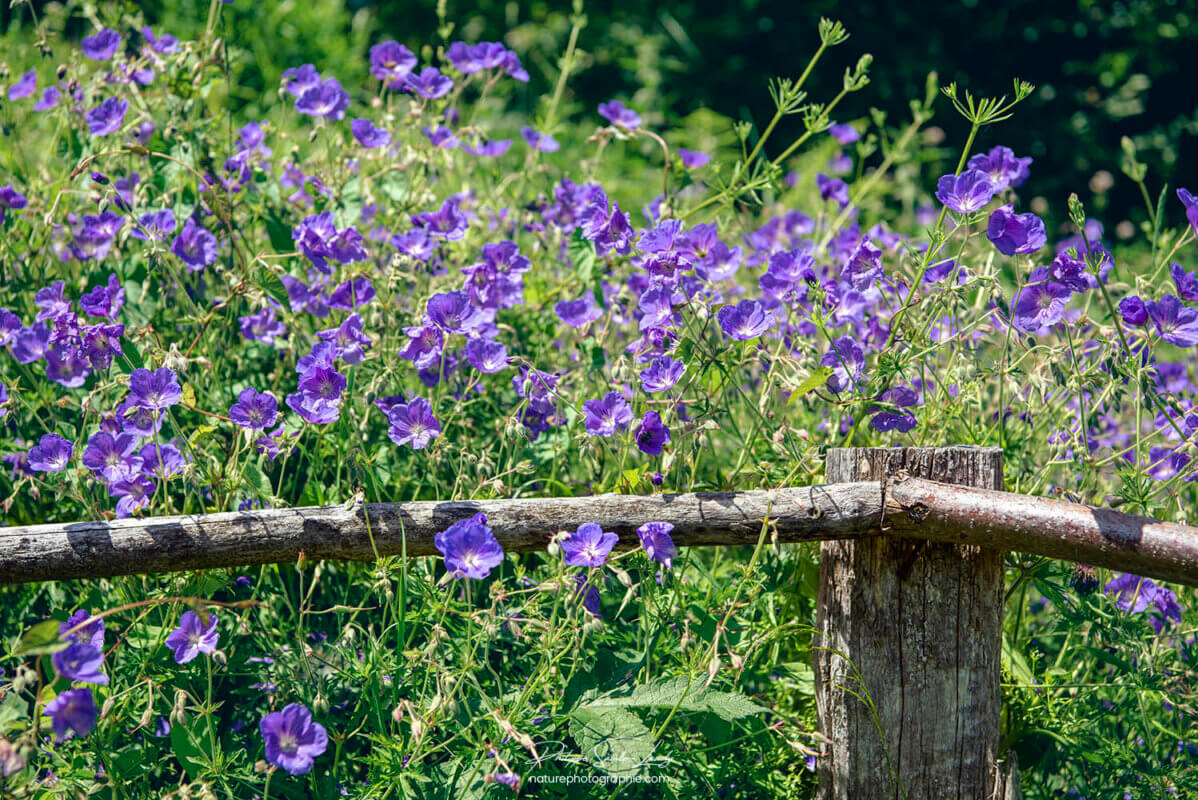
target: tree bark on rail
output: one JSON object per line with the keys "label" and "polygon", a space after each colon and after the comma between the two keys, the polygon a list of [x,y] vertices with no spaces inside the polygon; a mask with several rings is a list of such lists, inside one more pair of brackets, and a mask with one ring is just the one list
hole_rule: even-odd
{"label": "tree bark on rail", "polygon": [[[1004,553],[1002,549],[916,540],[890,535],[854,541],[830,541],[822,543],[816,638],[813,655],[820,732],[829,740],[818,762],[820,800],[904,798],[908,800],[974,800],[1004,796],[998,762]],[[829,450],[825,475],[830,483],[886,479],[903,475],[994,490],[1002,488],[1002,457],[999,448],[948,447],[944,448],[861,448]],[[919,528],[905,508],[897,519],[907,531]]]}
{"label": "tree bark on rail", "polygon": [[605,495],[586,497],[444,502],[380,503],[356,507],[334,506],[0,528],[0,584],[294,562],[302,554],[309,560],[370,560],[378,556],[435,556],[434,536],[454,522],[483,512],[505,551],[544,550],[555,533],[592,521],[619,535],[624,547],[637,544],[636,528],[650,521],[668,521],[674,525],[674,540],[681,546],[754,544],[766,519],[780,542],[795,542],[877,534],[882,528],[882,487],[878,481],[853,485],[791,488],[769,491],[725,492],[651,496]]}

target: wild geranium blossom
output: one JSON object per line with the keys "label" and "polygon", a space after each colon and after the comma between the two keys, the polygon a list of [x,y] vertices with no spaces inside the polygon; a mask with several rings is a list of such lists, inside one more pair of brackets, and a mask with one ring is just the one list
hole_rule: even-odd
{"label": "wild geranium blossom", "polygon": [[47,434],[42,436],[38,444],[28,450],[28,464],[31,469],[37,472],[58,472],[65,468],[73,455],[74,447],[71,442],[56,434]]}
{"label": "wild geranium blossom", "polygon": [[585,426],[587,433],[593,436],[609,437],[626,428],[633,418],[633,412],[626,399],[619,392],[609,392],[603,398],[585,401],[582,405],[585,418]]}
{"label": "wild geranium blossom", "polygon": [[95,727],[98,715],[98,710],[90,689],[83,688],[63,691],[47,704],[43,711],[43,715],[51,718],[55,740],[59,742],[65,741],[75,736],[87,736]]}
{"label": "wild geranium blossom", "polygon": [[940,178],[937,185],[936,197],[944,205],[951,210],[960,214],[968,214],[978,211],[990,202],[996,191],[995,187],[989,175],[985,172],[971,168],[958,175],[946,175]]}
{"label": "wild geranium blossom", "polygon": [[264,740],[266,760],[293,775],[304,775],[311,771],[315,761],[327,748],[327,731],[322,725],[313,721],[310,710],[303,705],[291,703],[279,711],[268,714],[259,722],[259,730]]}
{"label": "wild geranium blossom", "polygon": [[165,643],[167,647],[174,651],[174,661],[179,664],[189,663],[202,653],[210,655],[215,651],[219,641],[219,634],[217,630],[218,618],[214,612],[206,612],[206,618],[201,618],[197,612],[188,610],[181,616],[179,625],[167,637]]}
{"label": "wild geranium blossom", "polygon": [[1046,245],[1047,237],[1043,221],[1033,213],[1015,214],[1011,203],[994,210],[989,219],[987,236],[999,251],[1008,256],[1035,252]]}
{"label": "wild geranium blossom", "polygon": [[662,564],[668,569],[672,569],[674,559],[677,557],[677,549],[669,533],[675,528],[673,524],[666,522],[649,522],[636,529],[642,545],[649,558]]}
{"label": "wild geranium blossom", "polygon": [[399,403],[392,405],[386,413],[389,424],[388,436],[397,445],[409,445],[416,450],[421,450],[428,446],[432,440],[440,436],[442,431],[440,424],[434,416],[429,401],[418,396],[407,403]]}
{"label": "wild geranium blossom", "polygon": [[470,518],[453,523],[450,527],[436,535],[434,541],[436,547],[443,554],[447,570],[456,577],[483,579],[489,576],[492,569],[503,562],[504,552],[487,523],[486,514],[479,513]]}
{"label": "wild geranium blossom", "polygon": [[561,546],[566,564],[571,566],[594,567],[602,567],[611,551],[618,542],[618,535],[603,531],[600,525],[593,523],[584,523],[572,534],[561,540]]}
{"label": "wild geranium blossom", "polygon": [[278,402],[274,395],[268,392],[259,392],[252,387],[247,387],[239,393],[237,402],[230,407],[229,416],[236,425],[252,430],[263,430],[274,425],[278,418]]}

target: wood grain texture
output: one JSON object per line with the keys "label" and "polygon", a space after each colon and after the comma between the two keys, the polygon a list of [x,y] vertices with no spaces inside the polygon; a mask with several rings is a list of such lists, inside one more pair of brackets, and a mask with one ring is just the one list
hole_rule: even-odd
{"label": "wood grain texture", "polygon": [[[830,541],[822,544],[814,665],[820,730],[830,740],[819,764],[820,800],[903,798],[910,800],[976,800],[1004,795],[996,757],[999,735],[1003,550],[920,540],[889,535],[856,541]],[[881,479],[906,474],[940,482],[996,489],[1002,486],[1001,452],[996,448],[870,448],[829,450],[826,475],[830,483]],[[919,527],[904,514],[908,531]]]}
{"label": "wood grain texture", "polygon": [[409,556],[435,555],[434,536],[456,521],[483,512],[505,551],[544,550],[553,534],[593,521],[620,535],[622,546],[637,544],[636,527],[650,521],[669,521],[675,526],[673,536],[678,546],[754,544],[768,518],[780,542],[794,542],[876,534],[881,530],[882,483],[872,481],[853,485],[804,487],[770,491],[724,492],[651,496],[603,495],[590,497],[378,504],[350,509],[340,506],[0,528],[0,584],[292,562],[303,553],[307,559],[365,560],[407,552]]}
{"label": "wood grain texture", "polygon": [[886,488],[886,525],[892,532],[945,542],[980,544],[1004,550],[1019,551],[1198,586],[1198,529],[1076,503],[959,486],[951,486],[914,478],[892,480]]}

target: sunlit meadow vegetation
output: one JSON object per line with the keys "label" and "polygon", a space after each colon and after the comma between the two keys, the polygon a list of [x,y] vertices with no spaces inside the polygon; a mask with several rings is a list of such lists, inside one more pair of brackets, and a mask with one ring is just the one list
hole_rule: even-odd
{"label": "sunlit meadow vegetation", "polygon": [[[1194,508],[1198,423],[1193,353],[1198,341],[1198,200],[1147,175],[1129,141],[1120,166],[1152,220],[1118,249],[1076,199],[1053,213],[1071,226],[1050,230],[1020,196],[1037,181],[1034,161],[1003,146],[1002,131],[1033,87],[1016,80],[1004,98],[982,99],[931,74],[908,116],[842,117],[842,98],[869,90],[870,56],[862,55],[833,97],[808,97],[803,84],[829,49],[853,47],[846,29],[827,20],[795,46],[813,55],[805,69],[744,91],[771,92],[778,114],[759,126],[697,115],[692,125],[660,130],[625,97],[579,111],[569,82],[592,31],[579,4],[560,60],[537,65],[555,88],[527,113],[509,103],[530,69],[506,43],[460,42],[447,18],[436,42],[370,41],[353,76],[298,62],[262,97],[247,98],[231,66],[257,58],[253,31],[233,29],[214,0],[201,35],[185,42],[121,4],[22,7],[21,28],[5,40],[0,152],[0,491],[5,525],[362,502],[771,488],[820,482],[828,446],[982,444],[1004,448],[1007,488],[1181,520]],[[456,524],[437,538],[444,559],[319,563],[0,587],[0,795],[15,797],[652,797],[809,798],[820,754],[809,664],[818,551],[774,542],[766,525],[755,548],[675,549],[667,521],[641,529],[642,548],[624,552],[595,524],[557,534],[545,553],[504,555],[482,517]],[[1028,798],[1198,796],[1194,595],[1135,577],[1014,555],[1008,561],[1002,744],[1018,757]],[[923,132],[934,117],[960,114],[971,125],[967,140],[932,144]],[[955,170],[931,171],[931,146],[954,147]],[[803,122],[794,142],[770,140],[784,116]]]}

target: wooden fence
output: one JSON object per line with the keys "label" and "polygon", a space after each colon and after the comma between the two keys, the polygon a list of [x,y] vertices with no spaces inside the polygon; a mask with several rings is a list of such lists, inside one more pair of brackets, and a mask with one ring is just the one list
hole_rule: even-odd
{"label": "wooden fence", "polygon": [[388,555],[434,556],[433,536],[454,522],[482,511],[505,551],[543,550],[555,533],[591,521],[619,534],[623,545],[636,544],[635,528],[647,522],[669,521],[677,546],[754,544],[767,522],[778,542],[822,541],[814,668],[820,728],[831,744],[820,761],[820,800],[905,797],[909,800],[1018,798],[1018,772],[998,753],[1004,552],[1021,551],[1198,586],[1198,529],[1062,501],[1003,493],[1001,452],[995,447],[833,449],[827,455],[827,484],[780,490],[662,495],[368,504],[0,528],[0,584],[289,562],[298,559],[368,560]]}

